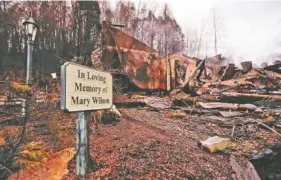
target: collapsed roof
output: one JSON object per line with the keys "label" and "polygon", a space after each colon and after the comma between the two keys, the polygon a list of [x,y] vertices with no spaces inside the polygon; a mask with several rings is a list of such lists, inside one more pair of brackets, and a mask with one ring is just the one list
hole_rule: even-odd
{"label": "collapsed roof", "polygon": [[[196,68],[201,59],[188,57],[188,56],[178,54],[174,54],[163,57],[161,57],[159,52],[118,29],[113,27],[110,23],[104,21],[102,31],[103,36],[102,41],[103,48],[101,61],[108,67],[112,69],[121,69],[137,87],[146,90],[156,90],[154,89],[170,90],[178,86],[187,79]],[[218,78],[220,67],[228,65],[229,61],[221,56],[220,54],[213,57],[205,59],[206,64],[204,68],[209,68],[212,72],[212,76]]]}

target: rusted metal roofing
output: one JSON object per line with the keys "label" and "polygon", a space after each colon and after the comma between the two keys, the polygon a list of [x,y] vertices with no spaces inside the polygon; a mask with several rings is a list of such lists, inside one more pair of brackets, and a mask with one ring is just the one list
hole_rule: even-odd
{"label": "rusted metal roofing", "polygon": [[[141,42],[121,31],[117,29],[110,26],[111,25],[103,21],[103,51],[102,60],[104,63],[109,65],[112,64],[111,67],[115,68],[120,64],[133,83],[140,88],[145,89],[167,89],[167,60],[161,58],[159,53]],[[111,62],[114,60],[115,58],[115,62]]]}
{"label": "rusted metal roofing", "polygon": [[[171,90],[176,87],[188,77],[196,68],[198,64],[201,60],[197,58],[192,58],[184,55],[174,54],[163,57],[160,56],[160,53],[143,43],[125,33],[118,29],[112,27],[110,23],[103,22],[103,43],[102,62],[107,65],[114,69],[122,68],[132,82],[137,86],[142,89],[149,89],[151,90],[156,89]],[[217,55],[209,59],[209,66],[214,66],[214,64],[221,64],[221,56]]]}

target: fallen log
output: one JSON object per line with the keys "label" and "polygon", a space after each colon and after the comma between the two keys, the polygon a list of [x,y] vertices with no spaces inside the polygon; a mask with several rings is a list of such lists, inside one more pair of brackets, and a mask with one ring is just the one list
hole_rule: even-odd
{"label": "fallen log", "polygon": [[255,94],[239,93],[232,92],[234,93],[232,93],[225,92],[221,93],[222,98],[243,98],[241,99],[246,98],[252,98],[256,100],[269,99],[271,99],[277,101],[281,101],[281,96],[277,95],[269,95]]}

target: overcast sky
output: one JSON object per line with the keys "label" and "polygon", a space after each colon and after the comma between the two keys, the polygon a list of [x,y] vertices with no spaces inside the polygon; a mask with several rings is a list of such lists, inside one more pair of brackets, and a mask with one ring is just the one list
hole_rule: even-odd
{"label": "overcast sky", "polygon": [[[221,19],[221,23],[224,25],[221,33],[222,37],[221,37],[224,42],[221,46],[223,48],[220,52],[226,55],[231,54],[236,62],[240,62],[242,55],[244,60],[251,60],[259,65],[265,59],[261,59],[262,56],[267,56],[272,53],[281,52],[281,48],[277,46],[280,38],[281,41],[281,1],[252,1],[230,0],[221,1],[203,0],[188,0],[184,1],[178,0],[167,0],[166,2],[169,4],[176,19],[181,24],[183,28],[194,27],[200,28],[202,25],[202,21],[210,24],[206,27],[210,28],[211,14],[213,6],[217,7],[217,14]],[[164,0],[158,1],[161,2],[165,2]],[[213,33],[210,30],[210,35]]]}
{"label": "overcast sky", "polygon": [[[239,62],[242,56],[244,60],[250,60],[259,65],[264,59],[260,59],[276,52],[281,52],[281,47],[278,47],[279,38],[281,42],[281,1],[259,1],[223,0],[142,0],[142,2],[150,2],[147,4],[162,4],[167,3],[172,11],[174,17],[179,23],[185,33],[185,29],[190,28],[196,28],[200,29],[204,22],[206,25],[205,30],[209,33],[210,48],[210,54],[215,52],[212,51],[213,47],[212,43],[211,14],[213,6],[215,6],[217,10],[217,14],[220,18],[223,27],[220,35],[223,42],[220,44],[221,48],[219,53],[221,53],[226,56],[232,55],[235,62]],[[138,4],[139,0],[131,0]]]}

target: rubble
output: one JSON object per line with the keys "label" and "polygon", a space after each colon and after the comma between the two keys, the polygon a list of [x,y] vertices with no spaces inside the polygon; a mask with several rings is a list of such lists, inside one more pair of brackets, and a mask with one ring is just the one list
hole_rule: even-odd
{"label": "rubble", "polygon": [[[281,100],[280,90],[281,74],[271,71],[263,69],[249,68],[243,71],[238,69],[232,64],[228,64],[224,66],[218,65],[214,65],[210,72],[218,74],[216,78],[207,79],[210,76],[205,76],[205,72],[200,75],[200,67],[197,62],[197,67],[192,69],[188,69],[186,77],[176,88],[173,84],[170,95],[162,97],[158,94],[142,95],[138,100],[143,100],[146,104],[146,106],[161,110],[156,112],[148,111],[144,108],[139,108],[139,111],[144,111],[139,120],[153,126],[167,131],[171,131],[183,138],[188,138],[197,141],[200,146],[212,153],[221,150],[225,153],[229,153],[241,157],[249,158],[254,157],[264,152],[266,148],[275,146],[281,142],[280,129],[281,131],[281,123],[276,119],[280,118],[281,113],[277,108],[281,106],[280,100]],[[248,178],[248,176],[254,179],[259,177],[250,162],[245,160],[248,169],[242,169],[240,162],[232,159],[230,163],[235,172],[234,179]],[[131,109],[129,114],[136,118],[138,113],[133,113]],[[203,68],[212,67],[208,62]],[[159,120],[152,118],[158,116]],[[157,115],[151,115],[151,113],[157,113]],[[199,75],[200,82],[198,82],[198,73]],[[148,117],[143,115],[148,113]],[[148,101],[149,99],[154,101]]]}

